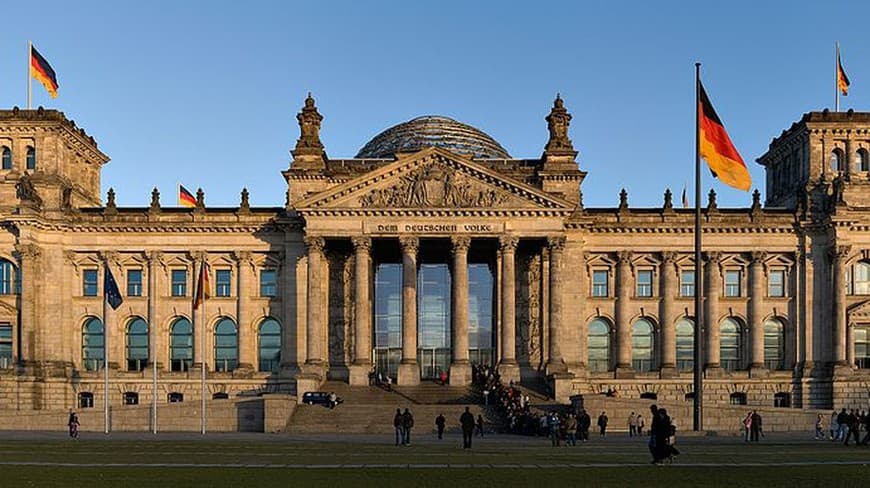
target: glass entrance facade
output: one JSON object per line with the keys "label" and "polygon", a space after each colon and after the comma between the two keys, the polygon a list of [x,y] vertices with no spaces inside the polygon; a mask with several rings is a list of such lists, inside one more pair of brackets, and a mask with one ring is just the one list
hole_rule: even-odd
{"label": "glass entrance facade", "polygon": [[378,372],[389,376],[395,380],[398,373],[398,366],[401,359],[402,335],[402,263],[378,263],[375,269],[374,304],[374,361]]}
{"label": "glass entrance facade", "polygon": [[449,265],[445,263],[425,263],[419,265],[417,290],[418,302],[418,360],[421,367],[421,379],[433,379],[438,378],[441,372],[448,373],[451,359],[451,281]]}
{"label": "glass entrance facade", "polygon": [[489,264],[483,263],[470,263],[468,267],[469,277],[469,356],[472,364],[481,365],[494,365],[494,276]]}

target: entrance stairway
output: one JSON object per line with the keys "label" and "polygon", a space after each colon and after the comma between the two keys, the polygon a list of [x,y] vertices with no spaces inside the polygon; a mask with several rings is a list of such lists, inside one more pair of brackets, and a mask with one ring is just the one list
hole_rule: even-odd
{"label": "entrance stairway", "polygon": [[474,415],[482,414],[488,430],[500,430],[504,420],[493,407],[484,407],[482,395],[471,388],[443,386],[428,381],[413,387],[393,387],[393,391],[386,391],[378,387],[360,386],[350,386],[344,382],[328,381],[321,386],[320,391],[333,392],[343,399],[343,403],[333,409],[318,405],[299,405],[284,429],[287,433],[365,433],[388,434],[393,432],[393,419],[397,408],[403,410],[407,407],[414,416],[415,422],[414,432],[421,434],[434,432],[436,415],[443,414],[447,420],[446,432],[459,432],[459,417],[468,406]]}

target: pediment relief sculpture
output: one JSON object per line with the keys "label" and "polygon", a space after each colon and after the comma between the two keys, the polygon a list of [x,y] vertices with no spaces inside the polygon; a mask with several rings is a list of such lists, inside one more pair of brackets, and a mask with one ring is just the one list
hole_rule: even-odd
{"label": "pediment relief sculpture", "polygon": [[360,206],[370,208],[420,208],[431,207],[454,208],[489,207],[505,204],[512,197],[506,191],[485,186],[466,175],[452,168],[438,164],[420,167],[408,174],[401,176],[398,182],[390,186],[374,190],[360,198]]}

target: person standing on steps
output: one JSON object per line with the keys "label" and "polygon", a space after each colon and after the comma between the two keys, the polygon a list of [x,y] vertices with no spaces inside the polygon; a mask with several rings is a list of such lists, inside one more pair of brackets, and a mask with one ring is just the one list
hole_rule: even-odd
{"label": "person standing on steps", "polygon": [[477,427],[477,435],[482,438],[484,437],[484,420],[481,414],[479,414],[477,418],[476,429]]}
{"label": "person standing on steps", "polygon": [[636,418],[637,418],[635,413],[631,412],[628,418],[629,433],[629,437],[633,437],[635,435],[636,431],[636,425],[637,427]]}
{"label": "person standing on steps", "polygon": [[403,416],[400,409],[397,407],[393,423],[394,423],[395,435],[395,445],[398,446],[401,444],[404,445],[404,439]]}
{"label": "person standing on steps", "polygon": [[578,429],[579,435],[581,442],[585,442],[589,440],[589,431],[591,424],[591,418],[585,409],[581,409],[580,414],[578,420]]}
{"label": "person standing on steps", "polygon": [[404,435],[404,440],[403,444],[410,447],[411,441],[411,430],[414,424],[414,420],[412,415],[408,408],[406,408],[402,416],[402,420]]}
{"label": "person standing on steps", "polygon": [[472,440],[475,424],[475,420],[473,415],[470,411],[469,407],[465,407],[465,411],[459,418],[463,439],[463,448],[472,448]]}
{"label": "person standing on steps", "polygon": [[600,437],[606,437],[606,430],[608,422],[608,418],[605,411],[603,411],[598,418],[597,423],[600,430]]}
{"label": "person standing on steps", "polygon": [[437,431],[437,435],[439,440],[443,439],[443,434],[445,429],[446,419],[443,415],[443,412],[436,417],[435,422],[436,427]]}

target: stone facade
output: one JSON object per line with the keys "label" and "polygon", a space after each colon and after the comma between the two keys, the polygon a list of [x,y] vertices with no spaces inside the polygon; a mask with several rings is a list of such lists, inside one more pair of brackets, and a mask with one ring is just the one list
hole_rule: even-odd
{"label": "stone facade", "polygon": [[[11,167],[0,171],[0,287],[0,346],[11,352],[0,364],[0,409],[44,410],[103,405],[102,339],[107,339],[110,404],[159,402],[200,400],[202,369],[206,368],[206,396],[219,399],[313,390],[329,377],[363,385],[381,358],[393,367],[398,384],[411,385],[443,368],[452,384],[468,385],[474,362],[493,362],[505,379],[527,382],[549,381],[561,402],[571,395],[615,390],[623,398],[649,398],[682,403],[694,393],[686,353],[693,331],[693,211],[674,207],[669,190],[660,208],[632,208],[624,190],[617,208],[585,208],[582,202],[583,173],[568,132],[571,117],[558,97],[547,118],[550,137],[539,159],[483,158],[464,152],[479,139],[484,150],[507,154],[493,140],[460,123],[450,129],[462,134],[461,144],[445,139],[412,151],[352,159],[329,159],[318,137],[322,118],[311,96],[298,116],[301,134],[284,175],[288,185],[285,207],[250,208],[246,189],[237,208],[208,208],[200,191],[196,208],[162,207],[156,188],[149,208],[116,207],[112,189],[104,205],[99,195],[100,167],[108,162],[93,140],[61,113],[44,109],[0,111],[0,152],[8,148]],[[757,192],[749,208],[718,208],[713,191],[703,212],[704,339],[706,404],[785,405],[804,409],[867,405],[870,372],[866,349],[870,308],[870,113],[809,113],[776,139],[758,161],[767,171],[766,206]],[[449,317],[447,360],[426,349],[417,329],[431,311],[422,265],[436,262],[450,271],[442,317]],[[378,263],[396,266],[397,310],[380,309]],[[109,268],[125,301],[116,311],[104,305],[102,275]],[[400,328],[395,331],[396,351],[380,350],[380,326],[393,311]],[[491,345],[469,344],[479,316],[492,318]],[[210,275],[210,297],[196,308],[192,296],[204,265]],[[470,281],[472,266],[489,271],[492,294]],[[411,147],[384,135],[373,147]],[[148,325],[137,338],[132,325],[138,319]],[[414,134],[412,121],[394,134]],[[279,325],[271,337],[266,325]]]}

